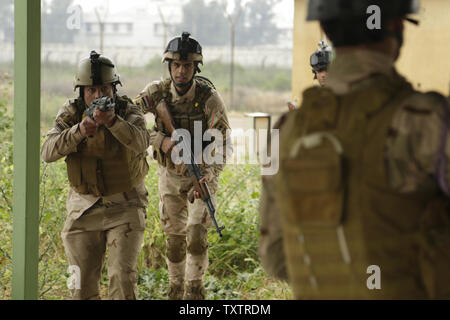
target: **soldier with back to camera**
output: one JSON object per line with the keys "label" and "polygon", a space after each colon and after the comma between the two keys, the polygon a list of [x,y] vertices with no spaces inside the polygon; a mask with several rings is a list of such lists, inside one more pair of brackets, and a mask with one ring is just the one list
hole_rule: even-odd
{"label": "soldier with back to camera", "polygon": [[[271,237],[283,240],[289,279],[296,299],[435,299],[450,298],[450,254],[449,177],[448,172],[450,151],[449,136],[450,110],[448,102],[442,95],[434,92],[423,93],[415,90],[396,70],[394,66],[402,47],[405,21],[418,23],[407,15],[418,12],[420,2],[412,0],[383,1],[351,0],[345,2],[334,0],[309,0],[308,20],[317,20],[336,50],[336,58],[330,68],[326,87],[314,87],[305,91],[301,108],[289,114],[282,127],[280,142],[279,172],[276,178],[275,189],[279,212],[260,212],[281,221],[282,231]],[[382,28],[370,30],[366,27],[367,7],[378,4],[382,14]],[[278,252],[265,250],[265,260],[277,259]]]}

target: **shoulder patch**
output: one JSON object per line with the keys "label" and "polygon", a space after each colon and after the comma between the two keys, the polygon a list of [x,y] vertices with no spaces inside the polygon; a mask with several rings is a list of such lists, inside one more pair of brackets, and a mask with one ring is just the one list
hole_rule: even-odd
{"label": "shoulder patch", "polygon": [[213,127],[213,129],[215,129],[219,130],[222,134],[223,135],[225,135],[227,130],[229,129],[229,125],[222,119],[221,118]]}
{"label": "shoulder patch", "polygon": [[140,108],[144,113],[149,111],[152,105],[150,100],[148,96],[141,96],[134,100],[133,103],[134,104]]}

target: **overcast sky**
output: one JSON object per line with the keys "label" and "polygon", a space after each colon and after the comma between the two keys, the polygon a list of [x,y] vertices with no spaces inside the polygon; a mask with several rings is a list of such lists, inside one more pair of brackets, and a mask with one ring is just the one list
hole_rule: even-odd
{"label": "overcast sky", "polygon": [[[74,3],[82,6],[84,10],[88,11],[92,10],[97,7],[105,6],[105,4],[109,1],[110,12],[119,12],[123,10],[134,6],[138,6],[149,2],[149,0],[133,0],[129,1],[117,0],[75,0]],[[275,21],[279,27],[283,27],[292,26],[293,22],[293,16],[294,0],[281,0],[279,4],[276,6],[275,11],[277,16]],[[188,0],[179,0],[181,4],[184,3]],[[231,6],[234,1],[235,0],[228,0]],[[156,2],[165,2],[160,0]],[[176,0],[172,0],[173,2],[177,2]],[[205,0],[208,2],[212,0]],[[263,1],[265,0],[258,0]]]}

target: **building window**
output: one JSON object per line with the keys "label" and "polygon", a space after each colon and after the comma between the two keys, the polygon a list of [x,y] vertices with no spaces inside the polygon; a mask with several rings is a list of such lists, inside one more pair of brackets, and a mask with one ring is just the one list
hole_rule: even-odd
{"label": "building window", "polygon": [[90,33],[91,31],[92,33],[92,24],[90,23],[86,23],[86,31]]}
{"label": "building window", "polygon": [[133,31],[133,25],[132,23],[128,23],[126,24],[127,28],[127,32],[129,33],[132,33]]}

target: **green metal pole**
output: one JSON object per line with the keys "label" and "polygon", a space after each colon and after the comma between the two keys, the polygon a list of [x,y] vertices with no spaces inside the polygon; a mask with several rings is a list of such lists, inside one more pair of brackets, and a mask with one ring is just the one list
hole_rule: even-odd
{"label": "green metal pole", "polygon": [[40,74],[41,52],[41,0],[15,0],[15,27],[14,94],[14,184],[13,229],[13,247],[12,300],[38,300],[38,272],[39,238],[39,175],[40,153]]}

